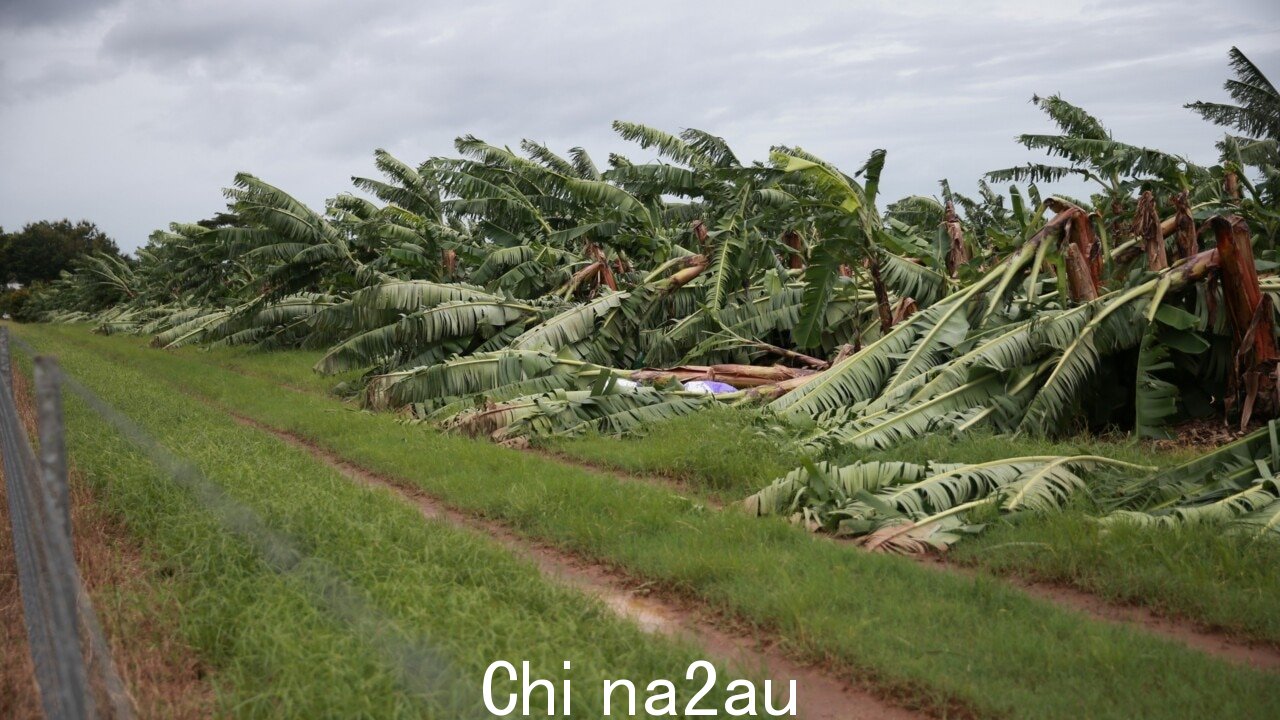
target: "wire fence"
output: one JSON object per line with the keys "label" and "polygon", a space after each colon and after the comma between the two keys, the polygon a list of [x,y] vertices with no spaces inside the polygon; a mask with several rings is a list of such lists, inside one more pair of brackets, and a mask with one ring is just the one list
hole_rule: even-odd
{"label": "wire fence", "polygon": [[47,719],[132,718],[132,707],[75,564],[71,532],[70,503],[61,394],[62,374],[55,358],[40,356],[33,358],[39,452],[33,449],[14,397],[14,377],[8,328],[0,328],[0,446],[25,628],[43,714]]}
{"label": "wire fence", "polygon": [[[329,561],[305,551],[308,544],[276,529],[251,506],[235,499],[190,460],[173,453],[133,420],[73,377],[63,376],[51,359],[35,356],[35,350],[19,337],[13,337],[13,345],[35,359],[37,399],[42,434],[44,417],[57,417],[58,434],[46,444],[41,434],[41,448],[62,448],[61,386],[144,454],[159,472],[184,490],[227,532],[250,545],[269,569],[298,583],[311,603],[348,628],[373,650],[383,665],[392,670],[408,696],[458,719],[489,716],[473,707],[472,687],[459,677],[448,656],[430,638],[403,626],[361,589],[352,585]],[[79,589],[81,622],[87,627],[87,656],[107,659],[106,667],[89,666],[88,678],[96,696],[109,698],[115,718],[129,717],[129,702],[110,659],[87,598]],[[13,405],[7,328],[0,328],[0,424],[22,433],[12,452],[6,439],[3,445],[6,478],[19,476],[9,471],[9,458],[27,453],[27,467],[35,467],[34,457]],[[21,475],[43,501],[42,528],[65,528],[66,488],[65,453],[48,474],[56,480],[48,484],[26,472]],[[71,553],[70,536],[61,531],[46,539],[66,550],[67,557],[57,568],[71,573],[75,587],[80,588]],[[85,685],[69,686],[51,672],[42,677],[37,668],[39,685],[93,700],[84,690]],[[50,390],[44,392],[41,365],[51,365],[57,377]],[[51,712],[42,691],[47,718],[94,717],[90,706],[84,715]],[[45,411],[45,399],[57,396],[57,407]],[[82,656],[65,658],[69,666]],[[32,642],[33,659],[38,650]],[[113,717],[109,712],[95,717]]]}

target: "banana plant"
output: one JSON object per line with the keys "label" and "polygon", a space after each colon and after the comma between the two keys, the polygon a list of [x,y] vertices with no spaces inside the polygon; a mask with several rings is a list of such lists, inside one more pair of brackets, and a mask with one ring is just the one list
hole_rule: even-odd
{"label": "banana plant", "polygon": [[1080,471],[1104,469],[1123,472],[1149,469],[1097,455],[1016,457],[975,464],[928,463],[924,465],[895,461],[869,461],[835,468],[828,463],[807,463],[743,501],[744,510],[755,515],[783,515],[812,529],[855,538],[872,550],[907,552],[944,549],[966,532],[977,532],[964,518],[984,506],[1003,512],[1046,512],[1062,508],[1074,495],[1088,489]]}

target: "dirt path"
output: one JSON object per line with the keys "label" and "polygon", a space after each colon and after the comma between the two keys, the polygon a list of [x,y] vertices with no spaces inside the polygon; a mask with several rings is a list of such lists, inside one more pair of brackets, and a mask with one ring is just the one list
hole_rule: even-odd
{"label": "dirt path", "polygon": [[[73,537],[77,565],[104,629],[111,651],[139,718],[207,718],[214,714],[214,695],[205,668],[192,649],[180,639],[176,622],[181,612],[171,594],[161,588],[142,547],[128,535],[127,529],[105,511],[74,465],[70,468]],[[4,649],[0,656],[0,717],[27,720],[42,717],[25,634],[3,484],[0,485],[0,643]],[[28,379],[21,373],[15,373],[15,397],[23,423],[34,438],[35,412]]]}
{"label": "dirt path", "polygon": [[775,688],[785,688],[789,680],[796,680],[798,713],[809,720],[851,720],[864,719],[902,720],[924,717],[918,713],[890,703],[868,692],[810,665],[797,662],[774,647],[732,631],[727,622],[715,619],[695,603],[658,594],[616,571],[552,547],[524,539],[502,525],[456,511],[409,484],[364,469],[305,439],[232,412],[228,413],[240,423],[272,435],[307,452],[354,481],[391,492],[418,508],[423,516],[486,535],[537,566],[548,577],[598,598],[617,614],[632,621],[647,632],[692,640],[713,658],[744,671],[755,672],[774,681]]}
{"label": "dirt path", "polygon": [[[1101,621],[1132,626],[1233,663],[1265,670],[1280,672],[1280,648],[1237,638],[1225,633],[1202,627],[1192,620],[1172,618],[1140,606],[1113,603],[1097,596],[1065,585],[1031,581],[1017,575],[984,574],[1014,586],[1034,597]],[[625,482],[638,482],[686,492],[691,491],[668,479],[623,471],[544,450],[531,450],[539,455],[564,464],[610,475]],[[930,554],[906,556],[932,569],[975,576],[984,571],[951,563]],[[825,534],[817,534],[822,538],[846,545],[853,551],[861,551],[858,547]],[[700,497],[712,509],[725,509],[725,505]]]}
{"label": "dirt path", "polygon": [[1273,672],[1280,672],[1280,649],[1271,646],[1243,641],[1222,633],[1200,629],[1194,622],[1174,620],[1143,607],[1134,605],[1127,606],[1109,602],[1095,595],[1067,586],[1031,582],[1018,577],[1000,576],[1003,580],[1013,583],[1032,595],[1085,614],[1091,617],[1115,623],[1139,626],[1148,631],[1182,643],[1197,650],[1235,663]]}
{"label": "dirt path", "polygon": [[1160,615],[1149,609],[1135,605],[1123,605],[1109,602],[1095,595],[1067,586],[1041,582],[1034,582],[1015,576],[990,574],[983,570],[955,564],[934,556],[918,556],[921,564],[945,572],[958,573],[970,576],[987,575],[1016,586],[1028,594],[1101,621],[1140,627],[1149,632],[1175,641],[1197,650],[1234,663],[1273,672],[1280,672],[1280,648],[1238,639],[1226,634],[1201,628],[1191,621],[1181,621]]}

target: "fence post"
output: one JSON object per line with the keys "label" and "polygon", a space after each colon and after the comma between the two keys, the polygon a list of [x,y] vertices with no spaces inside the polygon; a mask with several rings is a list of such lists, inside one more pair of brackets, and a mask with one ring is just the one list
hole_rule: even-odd
{"label": "fence post", "polygon": [[54,501],[57,517],[69,542],[72,538],[71,509],[68,472],[67,468],[61,387],[61,372],[56,359],[46,356],[39,356],[34,359],[34,375],[37,405],[41,474],[44,484]]}

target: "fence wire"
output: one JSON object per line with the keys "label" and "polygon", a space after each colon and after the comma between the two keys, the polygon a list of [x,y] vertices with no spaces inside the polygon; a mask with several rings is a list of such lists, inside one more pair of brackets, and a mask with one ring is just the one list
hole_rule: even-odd
{"label": "fence wire", "polygon": [[[329,561],[306,552],[304,543],[272,527],[257,511],[232,497],[191,461],[174,453],[150,435],[144,428],[71,376],[62,377],[68,393],[73,394],[137,448],[174,483],[188,492],[226,531],[249,544],[272,571],[300,582],[310,602],[346,626],[375,652],[382,664],[393,671],[401,688],[417,701],[428,704],[460,720],[489,716],[475,709],[471,689],[458,674],[447,654],[432,641],[408,629],[380,608],[364,591],[351,585]],[[16,336],[13,343],[28,355],[34,356],[34,348]],[[47,497],[49,517],[55,515],[56,501]],[[7,350],[0,350],[0,374],[7,360]]]}
{"label": "fence wire", "polygon": [[[38,460],[19,414],[13,392],[13,372],[7,328],[0,328],[0,444],[24,622],[43,714],[47,719],[131,718],[131,707],[75,563],[71,534],[61,402],[61,373],[53,358],[35,358],[35,370],[41,453]],[[95,698],[95,687],[107,700],[99,705]]]}

